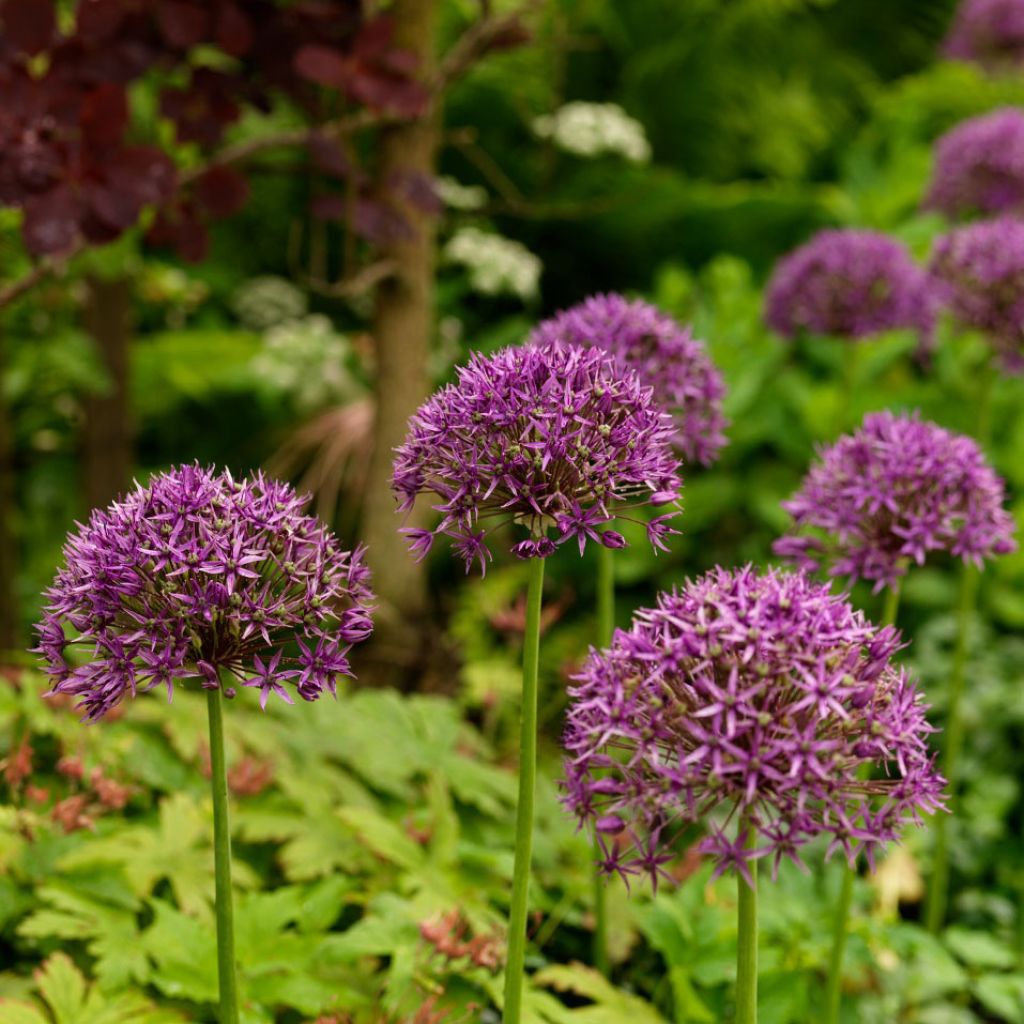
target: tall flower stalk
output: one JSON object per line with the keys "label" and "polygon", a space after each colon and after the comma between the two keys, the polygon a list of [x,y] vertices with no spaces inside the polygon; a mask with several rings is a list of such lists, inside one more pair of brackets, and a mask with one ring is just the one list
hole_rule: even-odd
{"label": "tall flower stalk", "polygon": [[304,501],[288,487],[259,475],[241,482],[193,464],[160,475],[105,510],[94,511],[87,525],[69,537],[64,550],[65,563],[47,594],[48,603],[36,650],[43,657],[53,693],[76,697],[87,721],[98,721],[123,700],[162,686],[171,700],[175,688],[193,679],[207,691],[213,811],[220,1024],[238,1024],[238,1011],[231,883],[231,858],[222,703],[236,696],[235,683],[259,689],[263,708],[272,693],[293,705],[292,691],[307,702],[336,691],[338,678],[349,675],[348,648],[371,633],[371,593],[361,551],[345,552],[321,522],[303,513]]}
{"label": "tall flower stalk", "polygon": [[[656,608],[639,610],[629,631],[617,631],[609,649],[592,651],[574,686],[565,738],[565,802],[581,823],[591,828],[602,846],[604,871],[625,877],[648,876],[655,887],[682,836],[695,824],[706,830],[698,848],[715,862],[715,876],[731,871],[739,877],[738,1007],[744,1024],[756,1021],[756,863],[772,857],[773,878],[783,858],[801,864],[801,848],[815,836],[830,836],[828,855],[842,854],[851,865],[861,851],[870,859],[908,823],[941,807],[942,781],[928,752],[926,710],[912,681],[891,659],[900,643],[895,629],[874,627],[842,597],[803,575],[746,570],[714,570],[676,592],[660,594]],[[882,768],[869,778],[864,768]]]}
{"label": "tall flower stalk", "polygon": [[582,556],[589,542],[608,550],[626,546],[625,537],[609,527],[618,519],[631,519],[630,510],[649,503],[671,509],[646,523],[649,542],[659,548],[675,530],[671,524],[678,511],[679,464],[671,449],[672,422],[634,372],[622,368],[607,352],[561,343],[474,355],[452,384],[438,391],[412,418],[406,442],[397,450],[393,483],[402,509],[409,510],[421,494],[433,495],[440,521],[434,529],[407,530],[414,554],[425,558],[438,534],[448,536],[468,571],[477,564],[483,574],[493,555],[491,546],[507,527],[527,529],[528,537],[508,545],[514,556],[531,562],[524,654],[519,789],[516,819],[513,895],[510,910],[503,1021],[507,1024],[520,1024],[522,1008],[536,766],[539,639],[543,562],[562,543],[574,543]]}

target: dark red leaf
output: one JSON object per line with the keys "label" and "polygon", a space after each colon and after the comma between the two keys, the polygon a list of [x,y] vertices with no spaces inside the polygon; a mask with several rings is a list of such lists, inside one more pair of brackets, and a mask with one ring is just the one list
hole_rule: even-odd
{"label": "dark red leaf", "polygon": [[231,216],[244,206],[249,196],[249,184],[246,178],[234,168],[223,166],[215,166],[207,171],[197,180],[195,188],[197,200],[203,209],[212,217],[221,218]]}
{"label": "dark red leaf", "polygon": [[146,236],[148,242],[154,245],[173,247],[181,258],[189,262],[201,262],[207,254],[209,246],[209,237],[205,226],[194,204],[186,200],[167,207],[159,211]]}
{"label": "dark red leaf", "polygon": [[253,26],[248,16],[235,4],[229,3],[218,13],[216,25],[216,39],[221,48],[230,55],[240,57],[249,52],[253,42]]}
{"label": "dark red leaf", "polygon": [[386,14],[366,21],[359,31],[353,44],[353,54],[360,59],[370,59],[384,55],[390,49],[394,34],[394,19]]}
{"label": "dark red leaf", "polygon": [[105,242],[111,240],[133,225],[138,219],[142,206],[136,194],[123,187],[123,183],[115,178],[93,183],[84,190],[88,216],[83,219],[83,232],[89,242]]}
{"label": "dark red leaf", "polygon": [[402,198],[413,207],[427,214],[438,215],[443,211],[444,205],[438,194],[434,178],[422,172],[406,172],[392,176],[387,183],[394,195]]}
{"label": "dark red leaf", "polygon": [[81,209],[78,197],[68,185],[62,185],[45,194],[32,197],[25,202],[23,212],[22,234],[27,250],[34,255],[47,255],[63,252],[70,248],[78,237]]}
{"label": "dark red leaf", "polygon": [[209,250],[209,234],[206,227],[197,216],[190,216],[180,223],[174,245],[175,250],[183,261],[193,263],[201,263],[206,257]]}
{"label": "dark red leaf", "polygon": [[177,187],[177,169],[169,155],[156,147],[140,146],[122,150],[107,166],[108,176],[112,179],[116,177],[126,189],[132,192],[140,206],[157,205],[166,202],[174,193]]}
{"label": "dark red leaf", "polygon": [[329,221],[344,220],[347,212],[345,200],[341,195],[333,194],[321,194],[314,197],[310,203],[310,212],[315,219]]}
{"label": "dark red leaf", "polygon": [[307,144],[313,164],[316,168],[326,174],[341,178],[347,177],[352,172],[352,166],[345,152],[344,148],[336,139],[332,139],[320,134],[312,134]]}
{"label": "dark red leaf", "polygon": [[112,83],[103,83],[85,95],[83,102],[81,117],[81,128],[85,143],[93,145],[113,145],[121,140],[128,125],[129,115],[126,92],[122,86]]}
{"label": "dark red leaf", "polygon": [[198,3],[192,3],[187,0],[160,0],[157,6],[157,21],[161,32],[166,41],[173,47],[187,49],[205,41],[209,28],[208,12]]}
{"label": "dark red leaf", "polygon": [[356,205],[353,226],[361,236],[376,244],[385,244],[409,239],[413,233],[411,226],[399,213],[390,206],[375,200],[359,199]]}
{"label": "dark red leaf", "polygon": [[30,54],[36,54],[46,49],[52,41],[56,29],[55,6],[53,0],[5,0],[2,7],[4,41],[15,50]]}
{"label": "dark red leaf", "polygon": [[120,27],[126,14],[126,10],[122,0],[81,0],[76,12],[76,35],[81,42],[88,46],[94,46],[111,38]]}
{"label": "dark red leaf", "polygon": [[294,59],[294,70],[302,77],[317,84],[333,88],[341,88],[345,83],[349,73],[349,63],[345,56],[333,48],[317,44],[309,44],[300,48]]}
{"label": "dark red leaf", "polygon": [[372,68],[360,67],[347,84],[347,92],[356,100],[374,110],[392,113],[400,117],[415,118],[424,113],[429,102],[429,94],[424,86],[413,80],[380,72]]}

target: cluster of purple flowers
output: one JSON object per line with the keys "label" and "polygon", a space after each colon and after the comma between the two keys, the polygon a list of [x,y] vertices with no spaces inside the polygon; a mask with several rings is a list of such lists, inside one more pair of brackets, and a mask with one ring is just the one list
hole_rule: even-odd
{"label": "cluster of purple flowers", "polygon": [[822,451],[796,495],[784,505],[801,531],[809,527],[811,535],[798,532],[777,540],[774,551],[808,570],[827,568],[830,575],[873,581],[876,591],[894,584],[911,562],[923,563],[930,552],[941,551],[980,564],[985,557],[1014,550],[1014,520],[1004,507],[1004,484],[987,463],[976,442],[912,415],[898,415],[885,411],[866,415],[861,428]]}
{"label": "cluster of purple flowers", "polygon": [[954,229],[937,240],[930,263],[930,272],[943,303],[955,320],[965,327],[980,331],[988,337],[1008,370],[1020,373],[1024,368],[1024,222],[1008,215]]}
{"label": "cluster of purple flowers", "polygon": [[[262,706],[272,691],[291,704],[286,681],[308,702],[317,699],[325,689],[334,694],[338,675],[351,675],[346,653],[352,644],[369,637],[371,593],[361,551],[345,552],[320,521],[303,513],[304,501],[289,487],[260,475],[241,481],[192,464],[160,475],[106,510],[94,511],[87,525],[69,537],[64,550],[65,563],[50,589],[38,647],[54,685],[51,692],[77,697],[88,721],[99,719],[125,697],[163,685],[171,698],[175,683],[194,676],[204,688],[223,687],[230,696],[227,676],[260,690]],[[69,654],[77,647],[89,658],[82,664]]]}
{"label": "cluster of purple flowers", "polygon": [[672,417],[674,423],[673,444],[684,460],[709,465],[724,445],[727,422],[720,408],[725,391],[721,375],[711,360],[703,343],[693,338],[692,331],[644,300],[633,300],[614,294],[595,295],[536,326],[527,343],[544,346],[562,342],[580,346],[593,346],[612,354],[624,368],[634,370],[642,382],[652,387],[655,399]]}
{"label": "cluster of purple flowers", "polygon": [[1024,60],[1024,0],[965,0],[960,6],[946,41],[944,49],[948,56],[962,60],[977,63],[988,69],[995,70],[1017,66]]}
{"label": "cluster of purple flowers", "polygon": [[906,672],[889,661],[901,644],[894,628],[877,628],[827,587],[800,574],[756,573],[750,567],[736,571],[714,570],[677,592],[660,594],[656,608],[638,611],[630,630],[617,632],[609,650],[592,651],[573,689],[566,733],[565,800],[572,813],[597,832],[605,872],[649,876],[655,882],[673,856],[675,840],[699,823],[708,831],[698,848],[716,860],[716,874],[732,869],[748,879],[751,860],[772,855],[776,869],[783,856],[801,864],[800,848],[817,835],[831,836],[829,855],[841,850],[851,864],[861,850],[870,858],[880,845],[897,838],[902,826],[941,806],[942,781],[927,750],[926,708]]}
{"label": "cluster of purple flowers", "polygon": [[768,285],[764,317],[769,326],[787,338],[795,338],[806,332],[858,339],[895,328],[914,328],[927,335],[934,321],[933,299],[927,275],[913,262],[905,246],[879,232],[855,229],[824,230],[778,262]]}
{"label": "cluster of purple flowers", "polygon": [[953,217],[972,214],[997,214],[1003,212],[1024,213],[1024,112],[1015,108],[1004,108],[963,122],[942,136],[936,144],[933,173],[925,205]]}
{"label": "cluster of purple flowers", "polygon": [[633,372],[624,372],[611,355],[598,349],[559,344],[543,347],[508,348],[491,355],[476,354],[458,373],[458,381],[437,392],[413,417],[405,443],[397,450],[393,483],[403,510],[411,509],[418,495],[428,492],[441,500],[433,506],[443,517],[435,530],[407,529],[415,553],[425,557],[437,535],[447,535],[469,570],[476,561],[483,572],[491,555],[487,537],[509,521],[525,527],[530,536],[511,548],[519,558],[547,557],[557,545],[547,534],[553,528],[558,542],[577,541],[581,555],[588,540],[619,548],[627,543],[620,533],[602,528],[635,504],[672,505],[674,510],[647,523],[648,538],[655,547],[662,547],[676,509],[680,486],[679,464],[671,449],[672,421]]}

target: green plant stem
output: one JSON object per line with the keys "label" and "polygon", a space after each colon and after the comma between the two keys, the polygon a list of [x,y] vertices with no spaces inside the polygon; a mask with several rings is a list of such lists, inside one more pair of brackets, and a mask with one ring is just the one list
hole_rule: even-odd
{"label": "green plant stem", "polygon": [[980,581],[980,571],[973,565],[964,566],[961,582],[956,643],[949,687],[942,769],[947,782],[948,814],[940,812],[934,819],[934,847],[932,876],[929,884],[925,920],[929,931],[936,933],[943,927],[948,906],[948,892],[950,876],[949,851],[949,819],[956,812],[959,760],[964,738],[962,706],[971,627]]}
{"label": "green plant stem", "polygon": [[[614,553],[612,549],[599,545],[596,604],[597,620],[597,645],[605,648],[611,643],[615,622],[615,594]],[[607,977],[610,971],[610,961],[608,945],[607,898],[605,883],[598,866],[601,856],[600,849],[595,839],[594,848],[593,886],[595,924],[592,953],[595,968]]]}
{"label": "green plant stem", "polygon": [[754,885],[749,885],[742,876],[737,874],[738,906],[736,1017],[736,1024],[756,1024],[758,1013],[758,942],[757,893],[758,865],[756,859],[748,865]]}
{"label": "green plant stem", "polygon": [[214,817],[214,843],[219,997],[219,1024],[238,1024],[232,885],[231,876],[231,842],[228,805],[228,792],[223,738],[222,691],[218,688],[207,691],[208,704],[211,781]]}
{"label": "green plant stem", "polygon": [[519,783],[516,817],[514,873],[508,933],[508,947],[504,991],[503,1024],[520,1024],[522,1003],[536,778],[539,645],[544,565],[543,558],[530,559],[525,633],[524,638]]}
{"label": "green plant stem", "polygon": [[[841,1005],[843,966],[856,871],[848,866],[844,866],[838,901],[836,905],[825,997],[825,1024],[838,1024]],[[886,591],[882,622],[882,626],[895,626],[899,609],[903,577],[898,577],[894,584]]]}

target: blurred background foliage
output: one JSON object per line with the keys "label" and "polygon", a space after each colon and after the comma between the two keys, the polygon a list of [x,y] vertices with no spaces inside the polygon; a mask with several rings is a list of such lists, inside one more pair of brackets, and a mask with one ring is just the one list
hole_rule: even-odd
{"label": "blurred background foliage", "polygon": [[[687,472],[685,535],[657,559],[643,543],[621,552],[619,616],[711,564],[764,563],[815,448],[878,407],[913,408],[955,430],[973,431],[981,340],[942,330],[932,361],[921,363],[912,334],[892,333],[859,348],[852,408],[838,384],[845,365],[841,344],[820,339],[784,344],[761,324],[763,280],[776,258],[824,225],[874,226],[898,234],[922,259],[944,222],[919,210],[935,137],[966,116],[1024,100],[1024,75],[997,76],[936,58],[954,0],[554,0],[532,9],[528,43],[484,60],[446,95],[439,190],[443,203],[431,372],[440,384],[469,353],[519,341],[537,319],[599,290],[641,293],[687,323],[706,341],[729,386],[730,445],[714,468]],[[506,561],[476,581],[439,551],[429,563],[432,611],[444,656],[410,696],[374,689],[372,673],[338,705],[256,712],[242,699],[229,717],[247,1022],[496,1020],[488,1005],[500,987],[487,955],[507,900],[523,566]],[[137,475],[192,458],[244,471],[265,464],[318,490],[318,509],[355,541],[374,377],[369,296],[335,297],[309,286],[319,258],[336,259],[340,240],[307,216],[312,177],[285,154],[255,168],[250,204],[215,228],[210,258],[195,267],[143,247],[135,235],[86,257],[5,312],[3,393],[12,410],[19,631],[25,641],[68,528],[86,513],[80,451],[85,402],[113,387],[82,321],[86,277],[131,276],[133,334],[129,391]],[[183,693],[169,709],[150,696],[109,725],[82,730],[67,707],[39,702],[43,681],[15,654],[0,692],[0,749],[8,802],[0,811],[0,993],[3,1024],[89,1024],[212,1019],[210,834],[199,701]],[[955,834],[953,925],[938,939],[917,928],[929,838],[916,834],[861,886],[850,951],[848,1024],[1024,1022],[1022,859],[1024,552],[987,570],[970,674],[971,769]],[[707,885],[708,869],[681,853],[678,889],[629,900],[614,886],[615,984],[584,967],[590,925],[586,845],[559,811],[554,782],[567,676],[590,642],[593,566],[565,548],[550,566],[542,709],[546,770],[541,796],[531,1012],[537,1024],[720,1022],[731,1015],[733,884]],[[830,937],[827,910],[839,878],[831,869],[810,878],[784,870],[778,886],[764,886],[764,1024],[813,1022]],[[941,718],[953,631],[956,567],[940,563],[910,575],[900,624],[915,641],[907,653]],[[1018,521],[1024,517],[1024,405],[1020,380],[1006,377],[996,385],[992,459],[1006,479]],[[558,113],[575,103],[616,105],[621,116],[606,137]],[[0,217],[0,271],[12,278],[25,269],[13,215]],[[478,14],[473,0],[441,0],[443,48]],[[240,141],[267,127],[246,119],[232,133]],[[134,102],[156,110],[144,83]],[[873,612],[878,601],[859,589],[854,597]]]}

